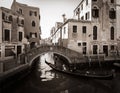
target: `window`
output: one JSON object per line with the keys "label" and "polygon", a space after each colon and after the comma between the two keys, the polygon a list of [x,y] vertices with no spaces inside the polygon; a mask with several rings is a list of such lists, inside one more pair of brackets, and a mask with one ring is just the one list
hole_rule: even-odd
{"label": "window", "polygon": [[6,29],[4,31],[4,41],[10,41],[10,30]]}
{"label": "window", "polygon": [[39,16],[39,21],[40,19],[40,14]]}
{"label": "window", "polygon": [[37,12],[34,12],[34,15],[37,16]]}
{"label": "window", "polygon": [[35,27],[36,23],[35,25],[35,21],[32,21],[32,26]]}
{"label": "window", "polygon": [[78,43],[78,46],[81,46],[81,43]]}
{"label": "window", "polygon": [[112,8],[109,12],[109,18],[114,19],[116,19],[116,11]]}
{"label": "window", "polygon": [[35,37],[37,38],[37,33],[35,33]]}
{"label": "window", "polygon": [[88,12],[87,15],[87,19],[91,18],[90,17],[90,12]]}
{"label": "window", "polygon": [[19,31],[19,41],[22,41],[23,36],[21,31],[20,33]]}
{"label": "window", "polygon": [[30,37],[33,38],[37,38],[37,33],[34,33],[30,32]]}
{"label": "window", "polygon": [[96,8],[98,7],[94,7],[92,10],[92,16],[96,18],[100,17],[99,16],[99,9]]}
{"label": "window", "polygon": [[82,29],[83,34],[86,34],[86,26],[83,26]]}
{"label": "window", "polygon": [[114,3],[114,0],[111,0],[111,3]]}
{"label": "window", "polygon": [[81,6],[81,10],[83,10],[83,3]]}
{"label": "window", "polygon": [[73,33],[77,33],[77,26],[73,26]]}
{"label": "window", "polygon": [[24,20],[21,20],[21,24],[25,25],[24,24]]}
{"label": "window", "polygon": [[93,28],[93,40],[97,40],[97,27],[95,25]]}
{"label": "window", "polygon": [[9,21],[13,21],[11,14],[9,17]]}
{"label": "window", "polygon": [[93,0],[91,1],[96,2],[98,0]]}
{"label": "window", "polygon": [[88,5],[88,0],[86,0],[86,5]]}
{"label": "window", "polygon": [[110,37],[112,41],[113,39],[114,41],[114,27],[111,27]]}
{"label": "window", "polygon": [[83,42],[83,46],[86,46],[87,45],[86,42]]}
{"label": "window", "polygon": [[89,14],[90,15],[88,11],[85,16],[86,20],[90,19],[89,18]]}
{"label": "window", "polygon": [[2,12],[2,19],[5,19],[5,13]]}
{"label": "window", "polygon": [[19,23],[19,17],[17,17],[17,23]]}
{"label": "window", "polygon": [[29,11],[29,15],[32,16],[32,15],[37,16],[37,12],[35,11]]}
{"label": "window", "polygon": [[85,17],[86,21],[87,20],[87,16],[88,16],[86,12]]}
{"label": "window", "polygon": [[22,14],[22,9],[19,9],[19,13]]}
{"label": "window", "polygon": [[32,16],[32,11],[29,11],[29,15]]}
{"label": "window", "polygon": [[13,56],[13,54],[12,49],[8,48],[7,47],[6,45],[5,50],[5,57],[12,56]]}
{"label": "window", "polygon": [[111,45],[111,50],[114,50],[115,46],[114,48],[114,45]]}

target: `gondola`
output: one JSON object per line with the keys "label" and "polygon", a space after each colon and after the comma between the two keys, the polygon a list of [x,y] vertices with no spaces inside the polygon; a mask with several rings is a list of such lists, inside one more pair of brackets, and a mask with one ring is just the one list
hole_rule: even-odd
{"label": "gondola", "polygon": [[116,67],[119,67],[120,69],[120,63],[114,63],[112,64]]}
{"label": "gondola", "polygon": [[53,64],[52,65],[49,61],[48,63],[45,59],[45,63],[50,66],[53,70],[66,74],[73,76],[76,76],[82,78],[88,78],[101,79],[112,79],[113,77],[113,72],[111,71],[110,73],[102,74],[95,74],[97,73],[92,74],[88,73],[88,71],[80,73],[81,72],[75,71],[73,72],[69,70],[62,70],[58,68]]}

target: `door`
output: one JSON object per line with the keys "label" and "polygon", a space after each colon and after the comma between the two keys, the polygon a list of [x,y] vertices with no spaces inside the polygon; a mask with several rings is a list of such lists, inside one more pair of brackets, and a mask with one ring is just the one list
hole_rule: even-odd
{"label": "door", "polygon": [[85,47],[83,47],[83,54],[86,54],[87,50],[87,48]]}
{"label": "door", "polygon": [[105,45],[103,47],[103,53],[106,55],[104,56],[108,56],[108,47],[109,46]]}
{"label": "door", "polygon": [[31,42],[30,45],[30,47],[31,49],[35,47],[35,42]]}
{"label": "door", "polygon": [[17,57],[20,53],[21,55],[22,48],[21,50],[21,46],[17,46]]}
{"label": "door", "polygon": [[98,49],[97,45],[93,45],[93,54],[97,54],[97,49]]}

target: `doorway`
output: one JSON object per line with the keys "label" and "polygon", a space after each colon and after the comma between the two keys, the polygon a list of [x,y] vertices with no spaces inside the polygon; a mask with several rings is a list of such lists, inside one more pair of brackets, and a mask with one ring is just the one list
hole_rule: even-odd
{"label": "doorway", "polygon": [[97,45],[93,45],[93,54],[97,54],[98,46]]}
{"label": "doorway", "polygon": [[108,47],[109,46],[105,45],[103,47],[103,53],[106,55],[104,56],[108,56]]}
{"label": "doorway", "polygon": [[21,46],[17,46],[17,56],[23,52],[20,51],[22,51],[21,47],[22,48]]}
{"label": "doorway", "polygon": [[35,42],[31,42],[30,45],[30,47],[31,49],[35,47]]}

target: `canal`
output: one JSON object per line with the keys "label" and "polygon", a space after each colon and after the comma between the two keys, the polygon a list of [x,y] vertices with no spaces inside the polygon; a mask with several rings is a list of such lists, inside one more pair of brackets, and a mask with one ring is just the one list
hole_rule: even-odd
{"label": "canal", "polygon": [[57,72],[53,71],[45,62],[45,60],[50,61],[48,62],[53,62],[53,55],[50,53],[48,53],[41,56],[40,55],[40,60],[37,64],[34,70],[27,76],[24,79],[20,80],[4,91],[4,93],[120,93],[120,75],[119,71],[117,72],[116,72],[115,76],[116,77],[111,80],[107,80],[89,79],[85,79],[71,76],[67,75]]}

